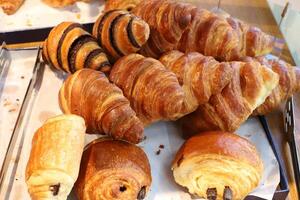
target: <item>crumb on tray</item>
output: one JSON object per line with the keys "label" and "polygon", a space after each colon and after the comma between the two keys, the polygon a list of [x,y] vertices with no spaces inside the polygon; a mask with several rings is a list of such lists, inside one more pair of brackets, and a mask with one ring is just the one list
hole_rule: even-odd
{"label": "crumb on tray", "polygon": [[159,155],[161,151],[160,149],[156,151],[156,155]]}

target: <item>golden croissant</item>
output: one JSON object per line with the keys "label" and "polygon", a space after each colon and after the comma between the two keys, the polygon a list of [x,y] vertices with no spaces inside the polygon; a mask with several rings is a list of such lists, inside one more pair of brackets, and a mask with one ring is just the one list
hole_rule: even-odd
{"label": "golden croissant", "polygon": [[116,139],[122,139],[134,143],[140,142],[143,138],[143,125],[137,117],[135,113],[131,108],[128,100],[123,95],[122,91],[115,85],[109,82],[104,73],[89,69],[82,69],[67,78],[60,90],[59,97],[60,106],[64,113],[69,113],[76,114],[84,118],[88,129],[88,133],[97,133],[109,135]]}
{"label": "golden croissant", "polygon": [[5,13],[9,15],[11,15],[15,13],[21,6],[23,4],[24,0],[0,0],[0,8],[2,8],[4,12]]}
{"label": "golden croissant", "polygon": [[193,134],[201,131],[212,130],[235,131],[252,113],[258,106],[262,104],[271,93],[274,88],[278,85],[279,79],[278,75],[269,68],[257,62],[232,62],[231,65],[233,67],[234,71],[233,77],[229,84],[219,93],[212,96],[211,97],[208,103],[200,105],[196,111],[186,116],[181,119],[182,126],[186,133]]}
{"label": "golden croissant", "polygon": [[203,198],[208,199],[221,200],[226,199],[239,200],[243,199],[253,190],[258,186],[263,172],[263,163],[254,145],[245,139],[235,134],[217,131],[219,132],[206,132],[198,134],[189,139],[185,142],[177,153],[172,165],[173,175],[176,182],[181,185],[188,188],[189,192]]}
{"label": "golden croissant", "polygon": [[120,9],[130,11],[143,0],[107,0],[105,4],[105,6],[104,11],[106,12],[111,10]]}
{"label": "golden croissant", "polygon": [[111,66],[106,55],[101,47],[97,43],[96,39],[95,39],[87,32],[83,28],[80,24],[71,22],[62,22],[54,28],[51,31],[48,37],[45,41],[43,47],[43,59],[57,69],[62,70],[66,72],[73,73],[78,70],[84,68],[89,68],[101,71],[105,73],[109,73]]}
{"label": "golden croissant", "polygon": [[53,199],[66,200],[78,176],[81,158],[83,152],[85,131],[86,129],[84,119],[75,115],[60,115],[49,119],[37,130],[33,137],[31,150],[29,159],[27,164],[25,176],[26,183],[31,197],[33,200],[44,199]]}
{"label": "golden croissant", "polygon": [[[149,0],[134,3],[135,7],[132,9],[132,13],[142,18],[149,24],[151,31],[150,37],[147,43],[143,47],[140,52],[144,55],[158,58],[163,53],[167,51],[176,49],[185,52],[192,52],[196,51],[208,56],[212,56],[220,60],[224,60],[229,61],[238,59],[245,56],[257,56],[266,54],[272,51],[275,38],[262,32],[260,29],[250,26],[245,23],[233,18],[224,18],[204,9],[200,9],[190,4],[178,2],[170,0]],[[114,3],[108,3],[111,10]],[[116,7],[120,6],[124,7],[124,5],[115,4]],[[131,0],[126,2],[132,5]]]}
{"label": "golden croissant", "polygon": [[111,57],[114,62],[116,60],[122,56],[137,52],[146,42],[148,40],[150,31],[149,27],[147,23],[141,19],[126,11],[122,10],[111,10],[99,16],[93,27],[93,35],[98,41],[100,46],[102,46]]}
{"label": "golden croissant", "polygon": [[145,198],[148,191],[149,191],[152,179],[151,176],[150,164],[146,155],[141,148],[126,142],[125,141],[113,140],[105,138],[99,138],[88,145],[83,154],[78,180],[75,184],[75,189],[78,199],[83,200],[111,200],[115,199],[122,200],[132,200],[134,199],[141,200]]}

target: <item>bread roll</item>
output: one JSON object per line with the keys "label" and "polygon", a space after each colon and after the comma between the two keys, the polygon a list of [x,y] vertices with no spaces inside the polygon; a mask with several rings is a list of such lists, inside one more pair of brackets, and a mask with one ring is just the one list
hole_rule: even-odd
{"label": "bread roll", "polygon": [[237,135],[225,132],[215,131],[217,132],[204,132],[194,136],[185,142],[177,153],[172,165],[173,174],[176,182],[181,185],[188,188],[189,192],[203,198],[220,200],[223,199],[231,199],[235,200],[242,199],[258,185],[262,176],[263,168],[262,161],[254,145],[245,139]]}

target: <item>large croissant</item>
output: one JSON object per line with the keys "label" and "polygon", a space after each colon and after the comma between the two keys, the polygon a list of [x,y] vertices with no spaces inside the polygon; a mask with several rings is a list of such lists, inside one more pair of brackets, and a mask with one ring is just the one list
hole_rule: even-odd
{"label": "large croissant", "polygon": [[[264,115],[273,111],[279,108],[281,104],[291,97],[294,93],[299,92],[300,92],[300,68],[292,66],[282,60],[274,59],[267,59],[264,57],[260,57],[255,59],[256,60],[268,67],[272,69],[273,71],[279,75],[279,83],[277,86],[267,98],[264,103],[257,108],[254,112],[253,114],[256,115]],[[249,60],[253,60],[253,58],[246,58],[249,62]]]}
{"label": "large croissant", "polygon": [[226,86],[231,79],[232,75],[232,69],[227,63],[221,64],[212,58],[203,56],[198,53],[191,54],[185,57],[183,54],[177,51],[173,51],[164,55],[161,60],[166,67],[162,65],[159,61],[152,58],[146,58],[138,54],[132,54],[119,59],[115,64],[110,75],[110,80],[122,89],[125,95],[129,100],[138,117],[146,124],[159,120],[175,120],[185,115],[194,111],[199,105],[207,102],[211,95],[218,93]]}
{"label": "large croissant", "polygon": [[85,119],[87,127],[89,133],[104,133],[111,136],[116,139],[123,139],[133,143],[139,143],[143,138],[143,125],[137,117],[135,113],[131,108],[128,100],[123,95],[122,91],[108,80],[105,75],[101,72],[89,69],[82,69],[69,77],[64,83],[59,94],[60,105],[64,113],[69,113],[76,114],[83,117]]}
{"label": "large croissant", "polygon": [[213,130],[234,131],[245,121],[258,106],[262,104],[272,91],[278,84],[279,78],[277,74],[267,67],[263,66],[258,62],[252,62],[246,63],[242,62],[232,62],[232,66],[234,70],[234,74],[230,83],[223,89],[221,93],[212,96],[208,103],[200,105],[195,112],[182,118],[181,121],[184,129],[187,133],[192,134],[196,133],[199,131]]}
{"label": "large croissant", "polygon": [[[151,31],[150,37],[148,41],[141,50],[141,54],[153,57],[158,57],[163,53],[170,50],[177,49],[184,52],[192,52],[196,51],[208,56],[213,56],[221,60],[234,60],[246,56],[256,56],[263,55],[271,51],[274,43],[274,38],[264,33],[258,28],[250,26],[245,23],[233,18],[224,18],[204,9],[199,9],[190,4],[177,2],[170,0],[154,0],[142,1],[139,3],[126,0],[132,7],[136,5],[132,10],[133,13],[143,19],[149,24]],[[126,8],[124,3],[111,3],[108,0],[109,9],[122,7]]]}

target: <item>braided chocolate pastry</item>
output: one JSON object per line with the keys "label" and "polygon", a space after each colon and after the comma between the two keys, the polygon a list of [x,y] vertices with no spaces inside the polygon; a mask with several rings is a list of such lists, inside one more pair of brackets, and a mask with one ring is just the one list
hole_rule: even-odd
{"label": "braided chocolate pastry", "polygon": [[81,25],[76,23],[70,22],[63,22],[51,30],[51,31],[48,37],[45,41],[43,47],[43,59],[57,69],[62,70],[66,72],[73,73],[78,70],[84,68],[88,68],[92,69],[99,70],[105,73],[109,73],[111,66],[106,55],[101,47],[97,43],[96,39],[93,38],[89,33],[85,31]]}
{"label": "braided chocolate pastry", "polygon": [[259,184],[263,171],[263,163],[254,145],[245,139],[235,134],[223,132],[204,132],[196,135],[186,141],[177,153],[172,165],[173,175],[176,182],[181,185],[188,188],[189,192],[203,198],[210,200],[240,200],[245,198],[247,194],[256,188]]}
{"label": "braided chocolate pastry", "polygon": [[124,141],[113,140],[105,138],[101,138],[88,145],[88,146],[84,152],[82,158],[79,176],[75,185],[75,189],[78,199],[83,200],[135,200],[133,199],[141,200],[145,198],[152,182],[150,166],[147,156],[139,147]]}
{"label": "braided chocolate pastry", "polygon": [[59,96],[60,106],[64,113],[69,113],[76,114],[84,118],[87,126],[87,133],[97,133],[109,135],[116,139],[122,139],[134,143],[138,143],[144,138],[143,133],[143,125],[137,117],[135,113],[131,108],[128,100],[123,95],[122,91],[108,80],[105,75],[101,72],[89,69],[82,69],[70,76],[64,83],[60,91]]}
{"label": "braided chocolate pastry", "polygon": [[98,42],[106,51],[112,58],[113,61],[125,55],[136,52],[145,44],[149,37],[150,30],[148,24],[141,19],[128,12],[124,10],[112,10],[103,14],[99,17],[94,25],[93,29],[93,33],[94,37],[98,39]]}

